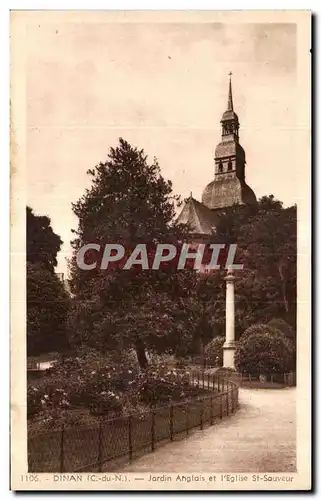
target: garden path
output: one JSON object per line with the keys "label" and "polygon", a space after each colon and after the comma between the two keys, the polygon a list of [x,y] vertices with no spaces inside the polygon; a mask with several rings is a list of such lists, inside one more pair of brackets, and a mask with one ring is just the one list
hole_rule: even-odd
{"label": "garden path", "polygon": [[121,471],[130,472],[233,472],[294,472],[296,465],[296,388],[270,389],[244,389],[239,390],[240,409],[233,415],[202,431],[196,431],[186,439],[167,444],[136,460]]}

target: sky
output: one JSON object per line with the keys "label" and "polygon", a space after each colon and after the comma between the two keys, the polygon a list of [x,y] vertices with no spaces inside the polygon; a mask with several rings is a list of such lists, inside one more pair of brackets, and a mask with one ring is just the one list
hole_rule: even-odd
{"label": "sky", "polygon": [[67,272],[66,257],[70,256],[71,228],[77,229],[77,220],[70,205],[81,197],[90,181],[86,171],[107,158],[109,147],[117,145],[119,136],[145,151],[151,160],[156,155],[164,177],[172,180],[174,192],[185,198],[192,192],[194,198],[201,200],[202,191],[214,176],[213,154],[221,135],[220,118],[227,106],[228,74],[232,70],[234,108],[240,119],[240,142],[246,153],[246,180],[258,197],[273,194],[287,206],[297,202],[300,185],[300,168],[298,164],[297,135],[300,131],[296,110],[298,100],[296,62],[296,24],[174,23],[90,23],[64,22],[62,17],[59,22],[29,22],[26,33],[27,75],[26,89],[27,101],[27,202],[36,213],[50,216],[54,231],[60,235],[64,243],[58,259],[57,272]]}

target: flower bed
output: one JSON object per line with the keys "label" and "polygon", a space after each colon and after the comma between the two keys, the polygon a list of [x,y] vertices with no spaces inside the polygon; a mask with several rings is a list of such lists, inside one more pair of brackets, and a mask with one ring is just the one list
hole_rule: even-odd
{"label": "flower bed", "polygon": [[62,424],[76,423],[78,418],[80,424],[93,422],[95,418],[100,417],[112,418],[126,416],[134,412],[143,414],[151,408],[189,400],[201,395],[205,392],[191,380],[191,372],[187,369],[181,369],[169,368],[164,365],[152,366],[147,371],[139,372],[136,366],[116,367],[99,358],[69,358],[58,363],[45,374],[42,379],[35,384],[28,384],[28,407],[29,427],[46,430],[58,427]]}

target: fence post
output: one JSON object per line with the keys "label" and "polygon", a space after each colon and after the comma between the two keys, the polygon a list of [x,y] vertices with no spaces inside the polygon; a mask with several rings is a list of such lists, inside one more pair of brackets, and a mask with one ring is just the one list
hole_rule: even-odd
{"label": "fence post", "polygon": [[151,447],[152,453],[155,449],[155,411],[156,410],[152,409],[151,416],[152,417],[151,424]]}
{"label": "fence post", "polygon": [[132,415],[129,415],[128,420],[128,445],[129,457],[129,461],[132,461],[133,454],[132,441]]}
{"label": "fence post", "polygon": [[212,427],[213,423],[213,398],[211,395],[210,402],[210,424]]}
{"label": "fence post", "polygon": [[215,377],[216,376],[212,375],[212,389],[214,392],[215,388]]}
{"label": "fence post", "polygon": [[189,406],[187,402],[185,409],[186,419],[186,433],[188,436],[189,432]]}
{"label": "fence post", "polygon": [[201,403],[200,414],[200,429],[203,430],[203,421],[204,405],[204,401],[203,399]]}
{"label": "fence post", "polygon": [[174,409],[172,403],[170,406],[170,440],[173,441],[173,417]]}
{"label": "fence post", "polygon": [[220,377],[218,377],[217,383],[218,381],[217,386],[218,391],[220,391],[221,390],[220,385]]}
{"label": "fence post", "polygon": [[62,425],[61,430],[60,450],[60,471],[61,473],[64,472],[64,425]]}
{"label": "fence post", "polygon": [[200,374],[198,369],[197,374],[197,385],[199,389],[200,381]]}
{"label": "fence post", "polygon": [[203,391],[205,386],[205,381],[204,370],[202,372],[202,379]]}
{"label": "fence post", "polygon": [[224,418],[223,417],[223,394],[221,391],[220,396],[220,419]]}
{"label": "fence post", "polygon": [[229,413],[229,390],[227,390],[226,393],[226,414],[228,417]]}
{"label": "fence post", "polygon": [[99,422],[98,433],[98,462],[99,472],[103,471],[102,470],[102,424],[103,423]]}

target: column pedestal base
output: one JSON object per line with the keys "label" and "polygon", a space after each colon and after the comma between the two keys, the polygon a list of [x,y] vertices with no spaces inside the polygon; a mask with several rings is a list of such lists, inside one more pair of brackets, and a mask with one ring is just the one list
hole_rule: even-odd
{"label": "column pedestal base", "polygon": [[223,367],[226,368],[230,368],[235,369],[235,365],[234,358],[236,347],[236,343],[234,342],[228,342],[230,343],[225,343],[223,346]]}

